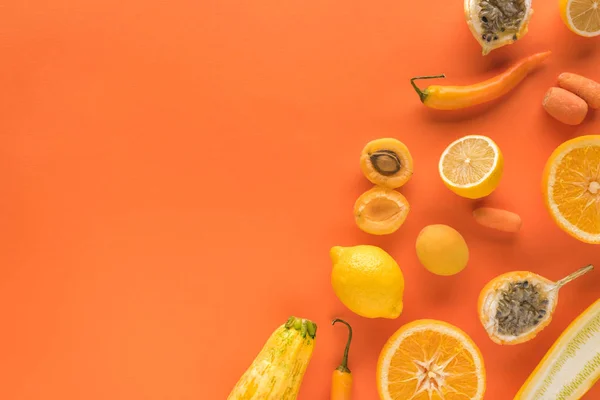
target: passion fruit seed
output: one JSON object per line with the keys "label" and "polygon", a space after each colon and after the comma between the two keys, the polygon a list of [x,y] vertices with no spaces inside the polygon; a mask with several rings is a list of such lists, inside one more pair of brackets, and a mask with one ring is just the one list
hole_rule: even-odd
{"label": "passion fruit seed", "polygon": [[391,176],[398,172],[401,168],[401,163],[399,158],[397,154],[390,150],[380,150],[373,153],[369,154],[370,161],[376,171],[382,175],[387,176]]}
{"label": "passion fruit seed", "polygon": [[495,317],[498,325],[498,332],[503,335],[507,335],[518,336],[529,330],[536,325],[546,316],[548,304],[548,300],[546,294],[541,291],[539,285],[535,285],[526,280],[523,281],[511,282],[506,290],[501,293]]}
{"label": "passion fruit seed", "polygon": [[[479,4],[481,9],[479,15],[483,32],[482,38],[488,42],[498,40],[498,33],[507,31],[518,32],[527,12],[525,0],[481,0]],[[513,37],[515,41],[517,37],[516,33]]]}

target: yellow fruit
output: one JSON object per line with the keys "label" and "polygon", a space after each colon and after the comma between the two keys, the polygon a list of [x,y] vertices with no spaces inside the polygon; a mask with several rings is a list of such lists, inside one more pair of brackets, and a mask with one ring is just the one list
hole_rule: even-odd
{"label": "yellow fruit", "polygon": [[469,256],[469,252],[467,244],[461,234],[451,227],[444,225],[431,225],[424,228],[417,237],[416,244],[416,250],[418,258],[421,263],[426,269],[435,274],[447,276],[457,274],[465,268],[468,262]]}
{"label": "yellow fruit", "polygon": [[487,137],[478,135],[470,135],[457,140],[449,145],[442,154],[439,164],[439,172],[443,181],[448,188],[460,196],[472,199],[478,199],[489,195],[495,190],[501,179],[503,171],[503,156],[496,143]]}
{"label": "yellow fruit", "polygon": [[413,159],[406,145],[398,140],[391,138],[382,138],[368,142],[362,151],[360,159],[360,166],[366,178],[374,184],[393,189],[404,185],[411,177],[413,173]]}
{"label": "yellow fruit", "polygon": [[493,0],[464,0],[464,6],[465,18],[470,29],[473,35],[482,47],[482,54],[486,55],[493,50],[511,44],[520,39],[528,33],[528,25],[533,13],[532,4],[532,0],[509,0],[500,2]]}
{"label": "yellow fruit", "polygon": [[394,232],[403,224],[407,217],[410,209],[409,203],[403,195],[394,190],[378,186],[375,187],[364,193],[358,198],[355,204],[354,209],[355,220],[359,228],[365,232],[376,235],[381,235],[390,234]]}
{"label": "yellow fruit", "polygon": [[600,244],[600,135],[578,137],[565,142],[556,149],[549,158],[544,171],[542,184],[544,200],[550,214],[560,228],[579,240],[591,244]]}
{"label": "yellow fruit", "polygon": [[486,374],[482,356],[477,346],[467,334],[453,325],[441,321],[431,320],[418,320],[403,326],[388,340],[380,354],[377,369],[377,383],[380,400],[482,400],[484,395]]}
{"label": "yellow fruit", "polygon": [[581,36],[588,37],[600,36],[600,0],[559,0],[561,17],[568,28],[575,33]]}
{"label": "yellow fruit", "polygon": [[368,318],[387,318],[392,319],[396,318],[401,314],[403,307],[404,278],[402,272],[394,259],[382,249],[375,246],[362,245],[353,247],[333,247],[330,252],[333,265],[331,281],[335,294],[345,306],[358,315]]}
{"label": "yellow fruit", "polygon": [[581,399],[600,377],[600,300],[593,304],[572,322],[556,341],[521,388],[514,399],[519,400],[554,399],[569,400],[576,400]]}

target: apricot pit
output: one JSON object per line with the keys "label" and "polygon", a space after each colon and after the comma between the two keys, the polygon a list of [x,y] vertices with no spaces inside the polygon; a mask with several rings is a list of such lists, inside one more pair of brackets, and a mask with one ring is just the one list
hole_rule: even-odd
{"label": "apricot pit", "polygon": [[361,169],[368,180],[375,184],[394,189],[402,186],[411,178],[413,171],[413,159],[407,147],[403,143],[396,139],[390,138],[383,138],[370,141],[363,149],[360,160]]}

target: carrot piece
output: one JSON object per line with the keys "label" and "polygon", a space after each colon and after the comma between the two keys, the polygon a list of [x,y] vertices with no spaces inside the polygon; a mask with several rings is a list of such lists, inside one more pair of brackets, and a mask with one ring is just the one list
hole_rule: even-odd
{"label": "carrot piece", "polygon": [[512,212],[500,209],[486,207],[482,207],[473,211],[473,215],[476,222],[483,226],[505,232],[514,233],[518,232],[522,225],[521,217],[517,214]]}
{"label": "carrot piece", "polygon": [[590,108],[595,109],[600,109],[600,83],[573,73],[562,73],[558,78],[559,86],[575,94],[585,100]]}
{"label": "carrot piece", "polygon": [[586,102],[576,95],[562,88],[553,87],[548,90],[542,103],[545,110],[553,117],[564,124],[573,125],[579,125],[585,118],[588,111],[588,106]]}

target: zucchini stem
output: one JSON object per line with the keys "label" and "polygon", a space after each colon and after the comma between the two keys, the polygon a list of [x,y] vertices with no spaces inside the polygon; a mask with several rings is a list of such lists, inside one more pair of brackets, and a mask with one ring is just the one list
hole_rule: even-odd
{"label": "zucchini stem", "polygon": [[310,338],[314,339],[316,335],[317,325],[313,322],[307,319],[299,318],[292,316],[287,320],[286,325],[284,325],[287,330],[292,328],[300,332],[302,337],[304,338],[308,335]]}

